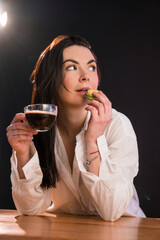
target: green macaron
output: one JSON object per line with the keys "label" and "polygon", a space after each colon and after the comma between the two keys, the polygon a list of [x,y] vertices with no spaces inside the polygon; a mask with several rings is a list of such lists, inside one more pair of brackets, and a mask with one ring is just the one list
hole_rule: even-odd
{"label": "green macaron", "polygon": [[93,97],[93,92],[99,92],[99,90],[97,90],[91,89],[86,92],[86,97],[90,100],[97,100],[97,99],[94,95]]}

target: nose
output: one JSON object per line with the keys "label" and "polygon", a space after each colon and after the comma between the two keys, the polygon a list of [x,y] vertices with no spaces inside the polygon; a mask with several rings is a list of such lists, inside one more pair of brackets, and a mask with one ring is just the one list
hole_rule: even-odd
{"label": "nose", "polygon": [[80,76],[80,80],[81,82],[85,81],[89,81],[90,79],[90,78],[87,72],[86,71],[82,71]]}

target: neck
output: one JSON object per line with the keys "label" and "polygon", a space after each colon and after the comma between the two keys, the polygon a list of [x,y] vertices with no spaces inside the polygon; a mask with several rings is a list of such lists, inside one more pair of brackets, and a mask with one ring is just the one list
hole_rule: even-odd
{"label": "neck", "polygon": [[83,109],[81,108],[76,109],[78,108],[72,109],[74,108],[69,109],[65,108],[66,109],[60,110],[58,111],[57,122],[58,130],[59,128],[60,132],[66,135],[71,138],[76,136],[79,133],[83,126],[87,115],[87,111],[86,111],[83,106]]}

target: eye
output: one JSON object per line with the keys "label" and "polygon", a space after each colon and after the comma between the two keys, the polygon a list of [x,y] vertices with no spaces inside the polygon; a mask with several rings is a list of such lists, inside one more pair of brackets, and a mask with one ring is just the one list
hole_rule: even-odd
{"label": "eye", "polygon": [[66,66],[66,70],[71,71],[76,70],[76,66],[75,65],[71,65],[67,67]]}
{"label": "eye", "polygon": [[92,71],[96,71],[96,66],[95,65],[91,65],[90,67],[89,65],[89,70]]}

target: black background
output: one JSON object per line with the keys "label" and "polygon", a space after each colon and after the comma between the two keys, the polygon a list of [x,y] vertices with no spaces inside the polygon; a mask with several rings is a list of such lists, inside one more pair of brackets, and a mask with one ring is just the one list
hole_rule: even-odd
{"label": "black background", "polygon": [[107,95],[112,102],[114,108],[122,112],[130,118],[136,133],[138,139],[140,167],[139,173],[135,180],[135,184],[138,192],[141,206],[145,213],[149,217],[160,217],[159,197],[160,187],[160,136],[159,128],[160,118],[159,95],[160,65],[160,0],[144,1],[125,1],[117,0],[107,1],[51,0],[4,0],[0,2],[0,9],[7,10],[8,14],[8,23],[5,29],[0,28],[0,208],[15,208],[11,196],[10,171],[10,164],[11,148],[7,141],[6,134],[6,128],[14,116],[18,112],[22,112],[24,106],[30,103],[32,86],[29,81],[29,77],[33,69],[35,63],[41,51],[51,42],[53,38],[61,34],[78,34],[85,38],[91,43],[92,47],[98,58],[102,74],[101,87],[102,91]]}

